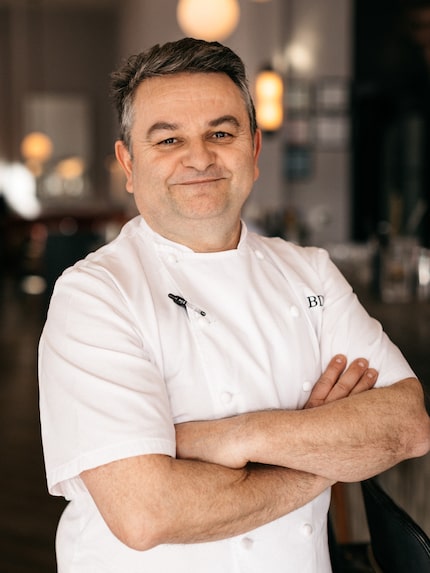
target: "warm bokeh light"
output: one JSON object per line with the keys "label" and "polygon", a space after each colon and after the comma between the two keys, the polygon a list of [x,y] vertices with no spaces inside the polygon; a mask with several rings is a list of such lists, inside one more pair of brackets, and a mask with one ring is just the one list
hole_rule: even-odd
{"label": "warm bokeh light", "polygon": [[58,175],[62,178],[68,180],[77,178],[83,176],[85,169],[85,164],[84,160],[80,157],[74,156],[62,160],[58,162],[55,169]]}
{"label": "warm bokeh light", "polygon": [[304,46],[297,43],[294,43],[288,47],[287,52],[287,57],[289,65],[294,71],[304,73],[308,72],[312,70],[314,65],[314,60],[311,53],[309,49]]}
{"label": "warm bokeh light", "polygon": [[27,160],[31,160],[42,163],[48,160],[52,156],[53,146],[51,139],[45,134],[41,132],[31,132],[24,137],[21,144],[21,155]]}
{"label": "warm bokeh light", "polygon": [[283,121],[283,82],[281,76],[273,70],[264,70],[258,74],[256,81],[256,105],[257,123],[262,130],[270,132],[278,130],[281,126]]}
{"label": "warm bokeh light", "polygon": [[177,17],[178,23],[184,33],[188,36],[203,39],[209,41],[221,41],[228,37],[234,30],[239,22],[240,14],[240,8],[237,0],[179,0],[177,7]]}
{"label": "warm bokeh light", "polygon": [[274,71],[270,70],[264,70],[258,74],[256,82],[256,94],[257,98],[266,99],[276,99],[282,98],[283,92],[283,83],[282,79],[279,74]]}

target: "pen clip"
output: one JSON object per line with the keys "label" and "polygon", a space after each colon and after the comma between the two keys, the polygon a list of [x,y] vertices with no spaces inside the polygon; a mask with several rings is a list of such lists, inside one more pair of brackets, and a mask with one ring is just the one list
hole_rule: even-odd
{"label": "pen clip", "polygon": [[168,297],[171,299],[179,306],[190,309],[202,316],[206,316],[206,312],[202,310],[182,297],[178,295],[175,295],[169,292]]}

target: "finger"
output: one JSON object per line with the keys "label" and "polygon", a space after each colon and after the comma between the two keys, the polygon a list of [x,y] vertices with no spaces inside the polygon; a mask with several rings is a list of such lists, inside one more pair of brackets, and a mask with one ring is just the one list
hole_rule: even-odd
{"label": "finger", "polygon": [[368,369],[368,361],[363,358],[358,358],[352,362],[339,378],[337,382],[333,387],[326,399],[326,402],[334,401],[349,396],[352,391],[360,382],[364,383],[366,379],[365,373]]}
{"label": "finger", "polygon": [[309,408],[318,406],[322,404],[330,393],[344,370],[347,362],[346,356],[340,354],[333,357],[330,361],[327,367],[314,386],[310,396],[304,408]]}
{"label": "finger", "polygon": [[368,368],[365,372],[361,378],[351,391],[350,394],[357,394],[369,390],[373,388],[377,380],[378,376],[378,372],[372,368]]}

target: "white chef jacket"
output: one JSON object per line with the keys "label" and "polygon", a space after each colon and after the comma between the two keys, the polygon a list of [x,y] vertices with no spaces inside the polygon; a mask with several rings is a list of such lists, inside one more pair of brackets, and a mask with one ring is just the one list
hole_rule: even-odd
{"label": "white chef jacket", "polygon": [[[362,355],[380,372],[379,387],[414,375],[398,349],[388,340],[379,323],[370,318],[323,249],[300,247],[276,238],[267,238],[248,232],[244,223],[238,249],[212,253],[197,253],[157,235],[140,216],[127,223],[117,238],[65,272],[55,287],[40,344],[39,374],[42,433],[49,491],[71,500],[61,518],[57,534],[58,573],[155,573],[171,571],[178,573],[281,573],[327,573],[331,571],[327,546],[326,519],[330,496],[328,490],[307,505],[269,524],[230,539],[198,544],[162,545],[141,553],[127,548],[109,531],[79,476],[80,472],[118,459],[145,454],[175,455],[174,423],[202,419],[214,419],[267,408],[302,409],[316,381],[334,353],[343,353],[352,359]],[[190,304],[180,307],[167,294],[182,296]]]}

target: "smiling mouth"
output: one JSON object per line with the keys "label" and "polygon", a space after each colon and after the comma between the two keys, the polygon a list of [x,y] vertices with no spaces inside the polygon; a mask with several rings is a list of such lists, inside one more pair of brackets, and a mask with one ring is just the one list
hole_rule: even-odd
{"label": "smiling mouth", "polygon": [[219,177],[217,178],[210,178],[194,180],[189,180],[181,182],[176,183],[176,185],[184,186],[203,185],[208,184],[215,183],[221,180],[223,178]]}

